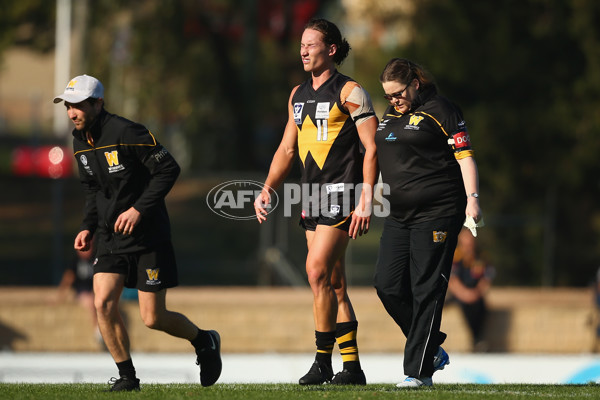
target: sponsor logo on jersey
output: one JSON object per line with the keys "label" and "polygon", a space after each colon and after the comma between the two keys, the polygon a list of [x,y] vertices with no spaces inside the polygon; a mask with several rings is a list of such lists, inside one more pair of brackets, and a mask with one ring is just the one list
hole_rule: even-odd
{"label": "sponsor logo on jersey", "polygon": [[148,268],[150,269],[146,269],[146,271],[148,278],[146,282],[147,285],[158,285],[162,283],[159,279],[159,272],[160,268],[156,268],[154,269]]}
{"label": "sponsor logo on jersey", "polygon": [[385,129],[387,122],[389,122],[389,119],[384,119],[380,121],[377,128],[377,131],[381,131],[381,130]]}
{"label": "sponsor logo on jersey", "polygon": [[339,183],[335,184],[332,184],[326,185],[326,190],[328,195],[329,194],[335,192],[344,192],[345,184],[343,183]]}
{"label": "sponsor logo on jersey", "polygon": [[168,154],[168,151],[164,148],[163,148],[153,155],[152,153],[152,156],[155,160],[158,163],[162,161]]}
{"label": "sponsor logo on jersey", "polygon": [[340,205],[331,205],[330,207],[329,213],[330,215],[328,216],[332,218],[338,215],[340,213],[341,207]]}
{"label": "sponsor logo on jersey", "polygon": [[393,142],[397,140],[397,138],[394,133],[395,132],[392,132],[384,139],[389,142]]}
{"label": "sponsor logo on jersey", "polygon": [[304,107],[304,103],[294,103],[293,111],[294,115],[294,120],[297,125],[300,125],[302,122],[302,112]]}
{"label": "sponsor logo on jersey", "polygon": [[445,242],[447,236],[447,232],[441,231],[433,231],[433,242],[436,243],[441,243]]}
{"label": "sponsor logo on jersey", "polygon": [[106,158],[109,167],[108,170],[109,173],[114,173],[125,169],[124,166],[119,163],[118,153],[117,150],[115,150],[111,152],[105,152],[104,154]]}
{"label": "sponsor logo on jersey", "polygon": [[330,109],[330,102],[318,102],[316,108],[315,115],[315,119],[320,120],[318,119],[322,119],[326,120],[329,119]]}
{"label": "sponsor logo on jersey", "polygon": [[471,147],[470,138],[467,132],[466,131],[462,131],[457,133],[452,136],[455,148],[460,149],[465,148],[469,148]]}
{"label": "sponsor logo on jersey", "polygon": [[90,167],[89,165],[88,167],[88,161],[86,156],[85,155],[81,155],[80,158],[80,160],[83,165],[85,170],[89,175],[93,175],[93,173]]}

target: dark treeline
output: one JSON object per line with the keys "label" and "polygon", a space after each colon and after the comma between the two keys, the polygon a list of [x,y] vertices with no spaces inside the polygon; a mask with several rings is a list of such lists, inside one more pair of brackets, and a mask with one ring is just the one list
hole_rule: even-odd
{"label": "dark treeline", "polygon": [[[443,93],[463,107],[480,170],[481,200],[487,226],[479,235],[485,254],[498,270],[497,285],[588,285],[600,264],[600,181],[598,169],[600,114],[600,3],[593,0],[506,0],[490,2],[463,0],[418,0],[410,18],[411,38],[407,45],[354,47],[351,74],[366,86],[374,99],[382,96],[377,77],[390,56],[408,57],[430,69]],[[298,57],[301,26],[315,14],[333,19],[343,28],[344,13],[337,1],[197,1],[107,1],[74,1],[74,74],[87,72],[107,83],[107,108],[156,128],[184,165],[188,175],[238,171],[266,172],[270,158],[279,141],[287,115],[286,104],[291,88],[305,78]],[[54,1],[24,0],[17,2],[2,1],[0,17],[0,51],[14,45],[28,46],[40,52],[53,50]],[[365,14],[365,19],[386,27],[387,20]]]}

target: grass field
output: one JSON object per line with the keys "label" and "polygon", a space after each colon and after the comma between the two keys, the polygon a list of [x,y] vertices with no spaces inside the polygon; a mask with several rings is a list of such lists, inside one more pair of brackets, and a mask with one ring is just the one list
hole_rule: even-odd
{"label": "grass field", "polygon": [[99,384],[10,384],[0,383],[0,399],[22,400],[27,399],[85,400],[114,398],[123,399],[153,399],[160,400],[183,399],[255,400],[308,399],[342,400],[353,399],[357,400],[412,399],[427,399],[452,400],[475,399],[479,400],[512,399],[600,399],[600,384],[580,385],[536,385],[516,384],[495,385],[459,384],[440,384],[432,388],[401,390],[390,384],[373,384],[362,387],[344,386],[346,387],[320,386],[302,387],[295,384],[218,384],[208,388],[204,388],[197,384],[144,384],[140,392],[124,393],[105,393],[108,386]]}

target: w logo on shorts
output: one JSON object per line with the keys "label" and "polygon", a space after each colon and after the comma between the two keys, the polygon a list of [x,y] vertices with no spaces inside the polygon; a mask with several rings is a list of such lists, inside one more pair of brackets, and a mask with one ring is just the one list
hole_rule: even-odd
{"label": "w logo on shorts", "polygon": [[148,279],[146,282],[147,285],[157,285],[161,283],[159,279],[159,268],[155,268],[157,269],[146,269],[146,274],[147,272]]}

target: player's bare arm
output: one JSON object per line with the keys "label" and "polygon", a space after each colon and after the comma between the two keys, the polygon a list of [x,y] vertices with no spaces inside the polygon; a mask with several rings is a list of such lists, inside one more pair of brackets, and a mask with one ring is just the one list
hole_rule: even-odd
{"label": "player's bare arm", "polygon": [[292,168],[294,159],[297,153],[298,130],[293,117],[293,107],[291,100],[298,87],[295,87],[292,91],[288,103],[288,111],[289,117],[284,132],[282,140],[274,155],[265,184],[261,192],[257,197],[254,204],[257,219],[259,223],[266,221],[267,212],[266,207],[270,202],[271,195],[270,190],[274,190],[279,187]]}
{"label": "player's bare arm", "polygon": [[355,82],[348,82],[342,91],[341,96],[344,105],[353,118],[356,124],[359,137],[365,149],[363,165],[363,187],[360,194],[359,203],[352,216],[352,220],[349,228],[348,235],[354,239],[358,236],[368,233],[370,222],[373,192],[377,176],[377,162],[376,147],[374,138],[378,123],[368,94]]}

